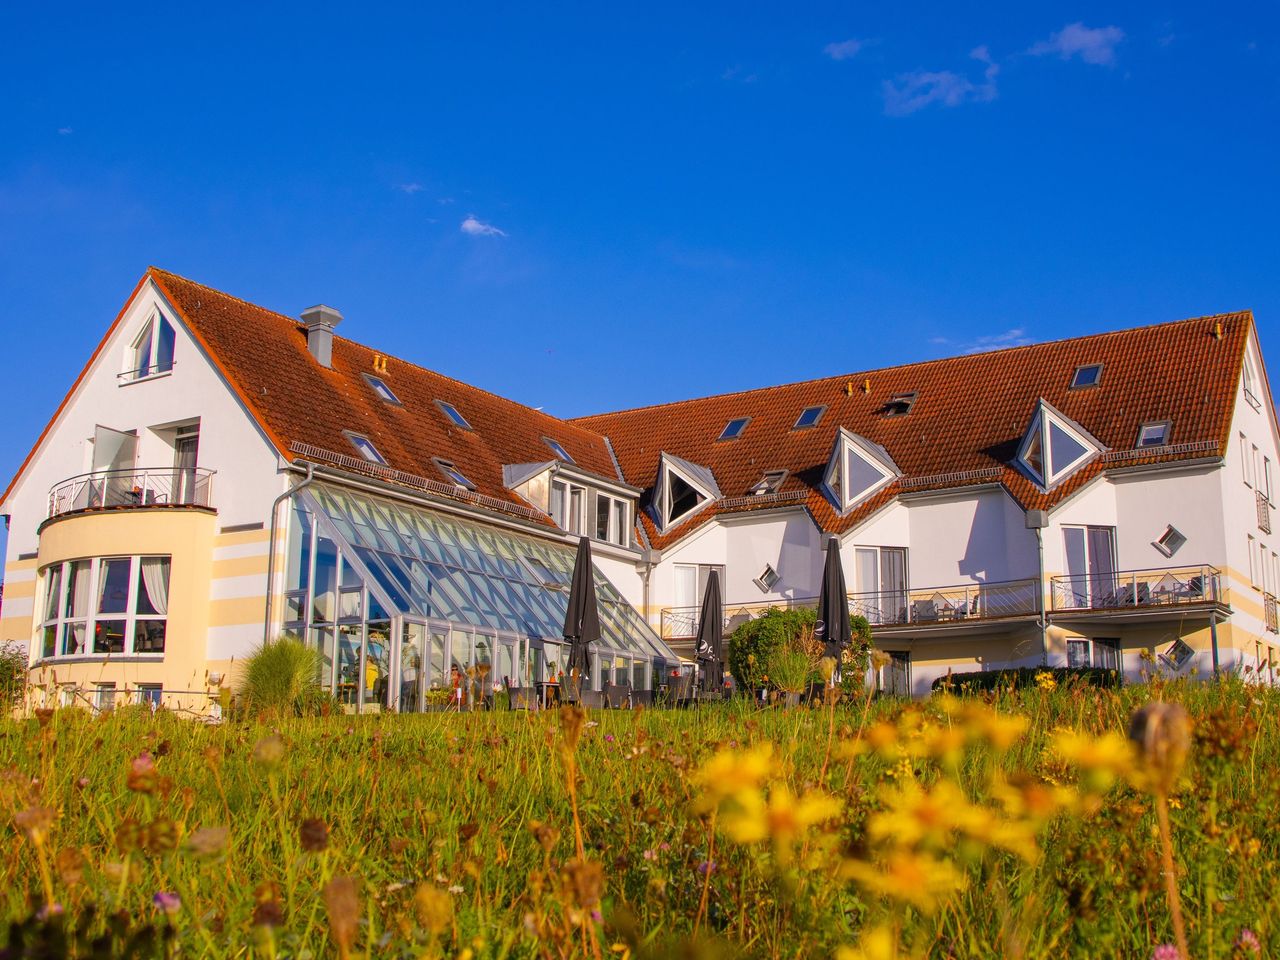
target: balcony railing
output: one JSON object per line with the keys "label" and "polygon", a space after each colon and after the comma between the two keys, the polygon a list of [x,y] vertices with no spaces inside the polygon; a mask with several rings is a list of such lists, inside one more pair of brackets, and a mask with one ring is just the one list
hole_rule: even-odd
{"label": "balcony railing", "polygon": [[1122,610],[1132,608],[1149,608],[1218,602],[1221,598],[1220,571],[1211,566],[1121,571],[1074,576],[1053,577],[1051,592],[1054,611],[1095,610]]}
{"label": "balcony railing", "polygon": [[1277,609],[1277,598],[1273,595],[1269,593],[1264,593],[1264,613],[1266,630],[1273,633],[1280,633],[1280,616]]}
{"label": "balcony railing", "polygon": [[1255,491],[1256,499],[1257,521],[1258,526],[1261,532],[1268,534],[1272,533],[1271,526],[1271,505],[1268,497],[1263,491]]}
{"label": "balcony railing", "polygon": [[97,471],[73,477],[54,486],[49,495],[49,516],[53,517],[77,511],[108,508],[184,505],[210,507],[213,470],[203,468],[179,468],[169,467],[135,468]]}
{"label": "balcony railing", "polygon": [[[865,617],[872,626],[927,625],[1031,615],[1039,613],[1036,579],[924,588],[896,591],[848,594],[850,614]],[[816,597],[725,605],[724,627],[727,634],[743,622],[759,617],[770,609],[814,608],[817,603]],[[700,607],[665,607],[661,612],[661,635],[665,640],[695,637],[699,626]]]}

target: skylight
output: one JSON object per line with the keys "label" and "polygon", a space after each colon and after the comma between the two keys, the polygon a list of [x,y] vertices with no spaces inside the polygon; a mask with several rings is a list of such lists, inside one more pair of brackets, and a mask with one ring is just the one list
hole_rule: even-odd
{"label": "skylight", "polygon": [[1020,446],[1017,459],[1024,471],[1044,490],[1050,489],[1090,461],[1101,452],[1101,448],[1085,429],[1059,412],[1042,399]]}
{"label": "skylight", "polygon": [[1073,374],[1070,386],[1071,389],[1080,389],[1094,387],[1099,384],[1103,366],[1102,364],[1089,364],[1077,367]]}
{"label": "skylight", "polygon": [[738,438],[742,433],[750,421],[750,417],[743,417],[730,420],[725,426],[717,440],[730,440]]}
{"label": "skylight", "polygon": [[469,431],[473,429],[469,422],[465,419],[453,405],[445,401],[437,399],[435,402],[441,410],[449,419],[454,425]]}
{"label": "skylight", "polygon": [[371,441],[367,437],[347,431],[346,435],[363,459],[370,462],[385,465],[385,460]]}
{"label": "skylight", "polygon": [[471,490],[475,489],[474,484],[464,475],[459,470],[452,462],[437,458],[433,460],[439,470],[455,485],[461,487]]}
{"label": "skylight", "polygon": [[543,437],[543,440],[552,451],[556,457],[563,461],[570,463],[576,463],[559,442],[549,437]]}
{"label": "skylight", "polygon": [[900,472],[887,451],[881,446],[842,427],[838,432],[824,479],[828,491],[842,515],[900,476]]}
{"label": "skylight", "polygon": [[1144,423],[1139,429],[1137,447],[1162,446],[1167,444],[1171,425],[1169,421]]}
{"label": "skylight", "polygon": [[887,417],[905,416],[912,408],[918,397],[917,391],[894,394],[881,410],[882,414]]}
{"label": "skylight", "polygon": [[826,409],[825,405],[806,407],[799,416],[792,429],[800,429],[809,428],[815,426],[821,418]]}
{"label": "skylight", "polygon": [[382,379],[365,373],[364,377],[370,386],[381,399],[387,402],[399,405],[400,403],[399,399],[391,389]]}
{"label": "skylight", "polygon": [[767,471],[748,491],[749,495],[761,495],[775,493],[780,488],[788,473],[786,470]]}

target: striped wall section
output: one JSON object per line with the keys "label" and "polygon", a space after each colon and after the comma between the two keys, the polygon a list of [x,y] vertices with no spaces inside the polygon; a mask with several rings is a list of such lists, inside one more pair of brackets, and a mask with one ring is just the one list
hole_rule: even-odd
{"label": "striped wall section", "polygon": [[0,609],[0,642],[14,642],[26,647],[32,639],[34,604],[37,581],[35,559],[9,561],[5,566],[3,605]]}
{"label": "striped wall section", "polygon": [[207,656],[211,664],[242,659],[262,640],[269,555],[269,531],[264,529],[217,533],[214,539],[211,570]]}

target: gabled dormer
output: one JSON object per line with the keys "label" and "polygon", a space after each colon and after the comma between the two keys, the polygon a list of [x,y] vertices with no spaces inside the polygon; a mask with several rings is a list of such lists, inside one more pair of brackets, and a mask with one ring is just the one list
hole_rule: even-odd
{"label": "gabled dormer", "polygon": [[837,434],[824,477],[826,492],[839,512],[843,515],[900,476],[901,472],[886,449],[870,440],[841,427]]}
{"label": "gabled dormer", "polygon": [[1015,463],[1041,490],[1046,492],[1068,478],[1103,452],[1104,446],[1083,427],[1062,413],[1042,398],[1038,404],[1028,429],[1020,444]]}
{"label": "gabled dormer", "polygon": [[665,532],[693,515],[721,497],[721,493],[710,469],[664,452],[660,459],[653,501],[653,513],[660,532]]}

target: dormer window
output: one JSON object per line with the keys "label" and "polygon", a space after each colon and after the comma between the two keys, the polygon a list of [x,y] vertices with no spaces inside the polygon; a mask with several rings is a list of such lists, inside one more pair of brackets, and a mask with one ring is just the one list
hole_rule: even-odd
{"label": "dormer window", "polygon": [[721,493],[710,470],[664,452],[661,456],[655,494],[654,509],[660,529],[664,531],[692,515],[720,497]]}
{"label": "dormer window", "polygon": [[1137,447],[1150,447],[1167,445],[1172,423],[1166,421],[1143,423],[1138,430]]}
{"label": "dormer window", "polygon": [[918,393],[913,391],[893,395],[881,410],[881,414],[886,417],[897,417],[904,416],[909,413],[918,397]]}
{"label": "dormer window", "polygon": [[1064,480],[1089,462],[1101,452],[1103,446],[1083,428],[1042,399],[1039,404],[1018,451],[1017,463],[1023,470],[1041,489],[1046,491]]}
{"label": "dormer window", "polygon": [[173,366],[176,336],[174,328],[163,314],[157,310],[147,321],[137,335],[131,345],[126,375],[129,380],[135,380],[170,372]]}
{"label": "dormer window", "polygon": [[797,419],[793,426],[793,430],[805,429],[813,427],[817,424],[825,412],[827,406],[823,405],[809,407],[803,410]]}
{"label": "dormer window", "polygon": [[747,490],[749,495],[756,496],[774,493],[778,491],[788,474],[786,470],[767,471],[754,485]]}
{"label": "dormer window", "polygon": [[382,379],[368,374],[364,374],[364,378],[374,392],[384,401],[396,405],[400,405],[399,399],[387,384]]}
{"label": "dormer window", "polygon": [[743,432],[750,421],[751,417],[742,417],[729,420],[717,439],[722,441],[737,439]]}
{"label": "dormer window", "polygon": [[576,463],[559,442],[549,437],[542,437],[544,443],[549,447],[556,457],[562,461],[569,463]]}
{"label": "dormer window", "polygon": [[349,431],[344,433],[364,460],[375,464],[386,465],[385,460],[371,441],[363,436]]}
{"label": "dormer window", "polygon": [[845,513],[900,476],[901,472],[883,447],[842,427],[836,438],[824,480],[828,493],[840,513]]}
{"label": "dormer window", "polygon": [[464,475],[460,471],[452,462],[435,457],[433,461],[442,474],[452,483],[456,486],[471,490],[475,490],[475,485]]}
{"label": "dormer window", "polygon": [[1086,364],[1076,368],[1071,379],[1070,388],[1074,390],[1099,386],[1103,364]]}
{"label": "dormer window", "polygon": [[471,431],[473,429],[469,422],[465,419],[453,405],[445,401],[437,399],[436,404],[453,425],[465,430]]}

